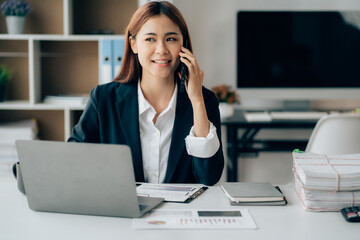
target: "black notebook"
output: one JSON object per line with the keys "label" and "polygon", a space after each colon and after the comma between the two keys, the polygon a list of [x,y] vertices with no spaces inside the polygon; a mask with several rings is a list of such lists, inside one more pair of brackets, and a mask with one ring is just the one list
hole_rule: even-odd
{"label": "black notebook", "polygon": [[231,182],[221,183],[221,187],[225,194],[229,199],[231,205],[286,205],[287,203],[285,196],[282,193],[279,188],[274,187],[272,184],[268,183],[246,182],[237,182],[235,183]]}

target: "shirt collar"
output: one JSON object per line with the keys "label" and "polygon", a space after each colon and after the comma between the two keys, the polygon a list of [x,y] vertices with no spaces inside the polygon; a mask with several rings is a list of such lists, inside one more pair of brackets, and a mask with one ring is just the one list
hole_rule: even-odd
{"label": "shirt collar", "polygon": [[[150,108],[154,109],[153,108],[149,102],[148,102],[144,96],[140,86],[140,81],[138,81],[138,94],[139,112],[139,116]],[[174,91],[168,106],[164,111],[165,112],[169,110],[167,109],[171,109],[175,114],[177,99],[177,84],[175,84],[175,86]]]}
{"label": "shirt collar", "polygon": [[139,111],[139,115],[140,115],[146,111],[148,109],[153,107],[150,104],[145,98],[141,89],[140,85],[140,81],[138,81],[138,95]]}

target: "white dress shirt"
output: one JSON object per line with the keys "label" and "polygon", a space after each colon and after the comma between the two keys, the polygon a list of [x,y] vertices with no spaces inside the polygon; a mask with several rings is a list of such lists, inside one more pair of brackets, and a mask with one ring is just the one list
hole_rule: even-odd
{"label": "white dress shirt", "polygon": [[[145,181],[151,183],[163,183],[165,177],[168,161],[171,140],[175,117],[177,98],[177,85],[176,85],[171,99],[166,109],[161,112],[157,118],[155,124],[152,122],[157,112],[145,98],[142,92],[139,80],[138,87],[139,121],[141,147],[142,151],[142,157]],[[202,158],[207,158],[213,156],[217,151],[220,145],[215,126],[210,121],[210,130],[207,138],[194,136],[193,127],[192,127],[189,134],[185,139],[187,152],[190,155]]]}

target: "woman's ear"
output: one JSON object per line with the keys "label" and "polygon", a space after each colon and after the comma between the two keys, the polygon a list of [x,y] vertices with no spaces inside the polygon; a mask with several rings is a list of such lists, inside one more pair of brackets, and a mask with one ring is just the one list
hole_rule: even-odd
{"label": "woman's ear", "polygon": [[131,37],[129,37],[129,40],[132,51],[136,54],[138,53],[136,45],[136,41],[135,38]]}

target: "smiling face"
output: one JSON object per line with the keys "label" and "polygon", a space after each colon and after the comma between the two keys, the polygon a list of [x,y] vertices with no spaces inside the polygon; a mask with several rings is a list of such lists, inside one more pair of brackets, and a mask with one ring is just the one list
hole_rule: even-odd
{"label": "smiling face", "polygon": [[180,62],[179,58],[179,54],[182,44],[182,35],[178,26],[165,15],[161,14],[162,15],[155,16],[149,19],[140,29],[135,39],[130,37],[131,48],[134,53],[138,54],[138,58],[143,71],[142,78],[153,78],[170,80],[174,80],[174,73]]}

